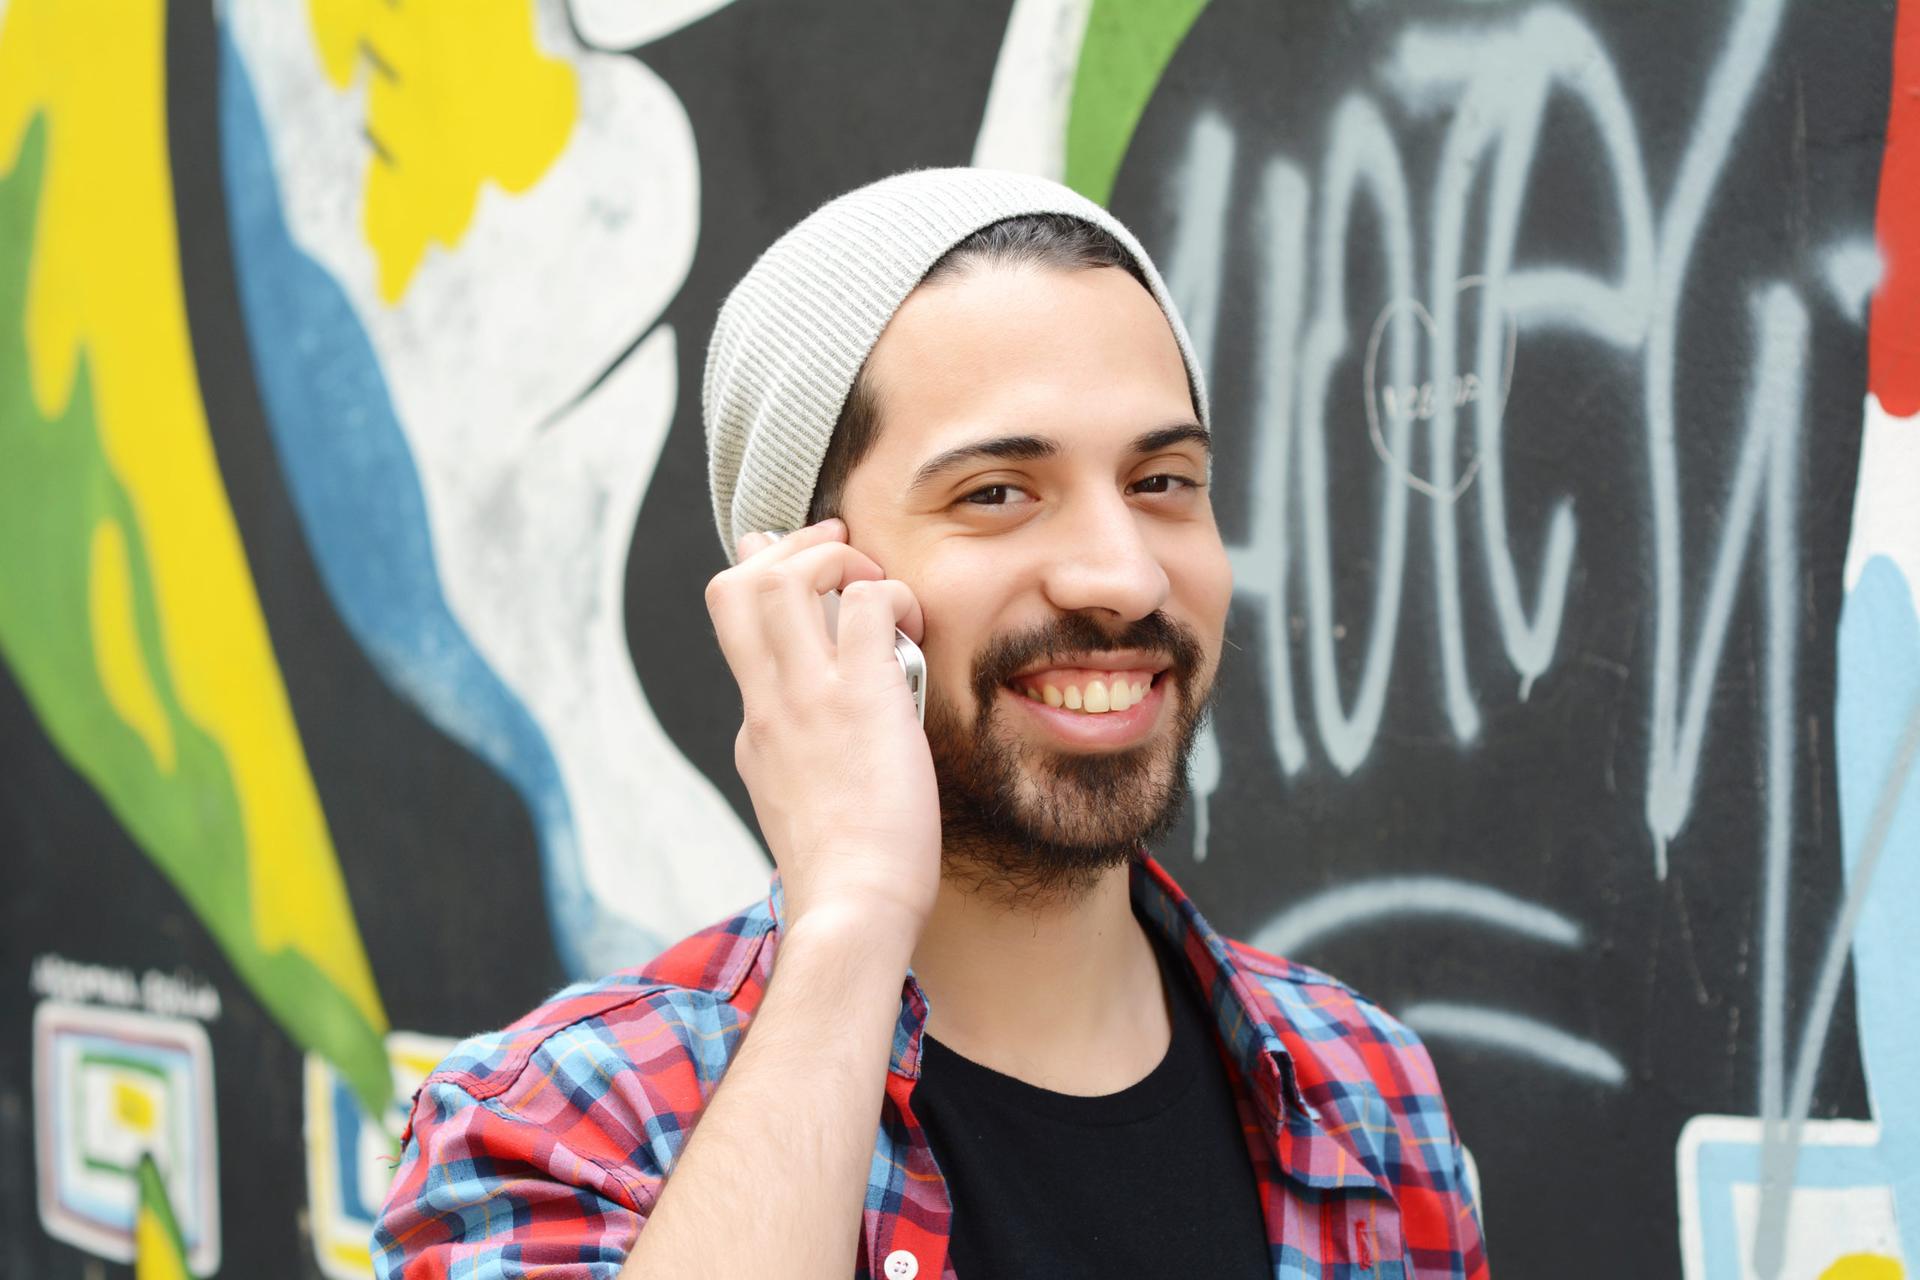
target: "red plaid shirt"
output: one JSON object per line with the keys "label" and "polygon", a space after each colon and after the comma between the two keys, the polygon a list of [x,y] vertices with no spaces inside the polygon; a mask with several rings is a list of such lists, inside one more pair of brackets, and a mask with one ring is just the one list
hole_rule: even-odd
{"label": "red plaid shirt", "polygon": [[[680,943],[644,968],[568,989],[503,1032],[466,1041],[432,1074],[415,1098],[399,1170],[372,1242],[377,1273],[388,1278],[603,1280],[616,1275],[764,996],[778,942],[781,905],[777,884],[770,900]],[[1480,1229],[1467,1189],[1463,1157],[1428,1056],[1411,1031],[1337,980],[1218,936],[1156,861],[1144,857],[1133,867],[1134,902],[1185,958],[1209,998],[1252,1155],[1276,1278],[1483,1278],[1488,1275]],[[877,1278],[895,1251],[911,1253],[919,1276],[950,1276],[948,1191],[912,1106],[927,1004],[908,976],[877,1126],[856,1276]]]}

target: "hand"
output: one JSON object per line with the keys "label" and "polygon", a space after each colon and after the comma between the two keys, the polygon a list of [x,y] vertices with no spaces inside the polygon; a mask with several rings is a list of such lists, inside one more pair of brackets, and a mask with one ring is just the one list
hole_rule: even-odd
{"label": "hand", "polygon": [[[739,542],[739,563],[711,579],[705,596],[719,642],[741,692],[744,722],[736,739],[736,765],[749,790],[757,819],[782,877],[789,930],[809,914],[829,918],[843,913],[863,926],[899,927],[916,940],[938,892],[941,842],[937,791],[930,750],[893,651],[896,627],[918,643],[924,630],[921,609],[908,587],[847,543],[845,523],[833,518],[776,541],[763,534],[749,534]],[[841,591],[836,640],[827,636],[821,595]]]}

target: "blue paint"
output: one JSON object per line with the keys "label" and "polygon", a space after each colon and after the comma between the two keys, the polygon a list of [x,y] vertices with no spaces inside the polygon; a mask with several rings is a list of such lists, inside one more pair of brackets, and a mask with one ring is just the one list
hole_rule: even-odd
{"label": "blue paint", "polygon": [[340,285],[294,242],[285,220],[264,123],[233,37],[223,29],[221,42],[220,135],[230,236],[245,327],[274,445],[296,511],[333,605],[385,680],[438,727],[491,765],[514,787],[530,811],[539,842],[553,943],[566,972],[579,979],[647,959],[661,949],[658,939],[605,909],[587,887],[566,789],[545,735],[520,700],[478,653],[447,603],[438,577],[421,482],[371,342]]}
{"label": "blue paint", "polygon": [[[1920,990],[1920,949],[1913,945],[1913,918],[1920,905],[1920,782],[1908,777],[1860,912],[1853,955],[1861,1050],[1873,1112],[1882,1129],[1878,1155],[1895,1192],[1903,1252],[1910,1268],[1920,1261],[1920,1095],[1912,1086],[1920,1071],[1920,1019],[1914,1016],[1914,993]],[[1899,740],[1920,701],[1920,625],[1910,587],[1893,561],[1878,555],[1867,562],[1841,613],[1837,651],[1836,746],[1841,832],[1845,867],[1850,883],[1857,871],[1864,838],[1884,792],[1901,781],[1890,777]]]}
{"label": "blue paint", "polygon": [[337,1077],[330,1077],[333,1133],[333,1155],[338,1182],[340,1203],[343,1214],[356,1222],[365,1221],[370,1232],[379,1207],[378,1201],[370,1198],[361,1183],[358,1150],[364,1115],[351,1088]]}

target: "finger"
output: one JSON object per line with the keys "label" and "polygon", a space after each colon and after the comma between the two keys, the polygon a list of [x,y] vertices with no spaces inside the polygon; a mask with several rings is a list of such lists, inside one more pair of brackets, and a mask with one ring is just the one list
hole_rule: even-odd
{"label": "finger", "polygon": [[894,666],[895,630],[903,632],[917,643],[925,636],[922,609],[908,585],[896,579],[877,579],[851,583],[842,594],[837,662],[844,674],[883,664]]}
{"label": "finger", "polygon": [[826,542],[795,551],[784,559],[773,563],[768,570],[804,586],[815,595],[843,589],[854,581],[881,579],[887,576],[881,565],[863,552],[843,542]]}
{"label": "finger", "polygon": [[848,534],[843,520],[833,517],[793,532],[774,530],[750,532],[742,537],[736,547],[737,559],[741,566],[757,558],[763,563],[777,562],[801,550],[829,541],[845,541]]}
{"label": "finger", "polygon": [[771,666],[770,656],[766,651],[758,596],[762,590],[779,590],[765,584],[755,585],[770,568],[809,548],[836,543],[844,544],[846,527],[842,520],[831,518],[790,534],[776,536],[773,531],[744,534],[736,548],[741,560],[709,581],[706,600],[720,647],[744,694],[748,681]]}
{"label": "finger", "polygon": [[869,557],[842,542],[826,542],[804,549],[765,570],[767,581],[757,593],[762,636],[783,679],[806,680],[820,678],[831,663],[833,646],[823,608],[824,593],[842,590],[854,583],[885,578],[883,569]]}

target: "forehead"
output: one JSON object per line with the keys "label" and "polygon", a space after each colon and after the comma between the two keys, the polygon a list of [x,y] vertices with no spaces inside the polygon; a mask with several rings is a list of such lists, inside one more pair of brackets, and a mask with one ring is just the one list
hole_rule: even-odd
{"label": "forehead", "polygon": [[867,373],[883,426],[871,460],[884,471],[907,468],[936,453],[984,435],[1033,434],[1056,439],[1064,452],[1124,449],[1145,431],[1195,421],[1186,368],[1170,325],[1150,293],[1120,268],[1068,269],[984,264],[914,292],[897,312],[868,359]]}

